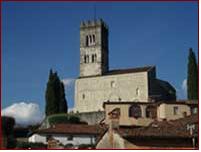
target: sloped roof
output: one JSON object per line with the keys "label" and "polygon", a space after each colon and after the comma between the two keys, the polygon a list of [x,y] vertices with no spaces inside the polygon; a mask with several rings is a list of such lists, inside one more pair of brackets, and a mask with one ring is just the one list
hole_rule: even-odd
{"label": "sloped roof", "polygon": [[187,124],[191,124],[194,123],[194,124],[198,123],[198,115],[190,115],[192,116],[188,116],[188,117],[170,121],[155,121],[148,126],[147,127],[135,128],[120,128],[118,132],[122,135],[122,137],[128,138],[137,137],[154,137],[173,138],[189,138],[193,136],[189,134],[191,133],[187,130]]}
{"label": "sloped roof", "polygon": [[96,75],[88,76],[78,77],[81,78],[95,77],[102,76],[106,76],[113,75],[122,74],[133,73],[144,72],[149,71],[154,68],[156,67],[154,66],[145,66],[143,67],[132,68],[122,69],[118,69],[110,70],[102,75]]}
{"label": "sloped roof", "polygon": [[76,135],[80,134],[85,135],[96,135],[100,134],[103,130],[105,128],[103,128],[99,125],[94,125],[78,124],[58,124],[54,125],[49,128],[45,129],[41,129],[37,131],[37,133],[42,134],[69,134],[73,135],[77,134]]}
{"label": "sloped roof", "polygon": [[144,66],[146,67],[141,67],[126,69],[121,69],[111,70],[104,74],[104,75],[108,75],[121,74],[132,73],[143,72],[151,70],[153,68],[155,68],[155,66]]}

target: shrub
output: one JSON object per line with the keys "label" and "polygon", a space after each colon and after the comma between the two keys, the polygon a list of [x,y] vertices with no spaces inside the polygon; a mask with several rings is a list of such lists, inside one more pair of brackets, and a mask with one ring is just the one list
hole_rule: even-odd
{"label": "shrub", "polygon": [[48,146],[42,143],[36,143],[22,142],[17,142],[16,148],[32,149],[37,148],[35,149],[40,148],[45,148],[46,150],[47,147]]}
{"label": "shrub", "polygon": [[55,114],[57,115],[52,115],[47,118],[50,125],[62,123],[71,124],[77,124],[84,123],[80,121],[80,118],[74,115],[62,114]]}

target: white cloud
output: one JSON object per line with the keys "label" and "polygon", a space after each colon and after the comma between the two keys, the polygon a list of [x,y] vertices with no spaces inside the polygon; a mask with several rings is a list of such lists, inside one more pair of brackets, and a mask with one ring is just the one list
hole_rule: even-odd
{"label": "white cloud", "polygon": [[65,86],[69,86],[73,85],[73,84],[75,80],[76,79],[70,78],[65,78],[67,79],[63,79],[62,82],[63,82]]}
{"label": "white cloud", "polygon": [[184,79],[182,83],[182,90],[186,92],[187,90],[187,79]]}
{"label": "white cloud", "polygon": [[22,125],[26,126],[31,124],[35,124],[39,123],[43,120],[44,116],[40,110],[39,105],[34,103],[29,103],[21,102],[19,103],[15,103],[10,106],[3,109],[1,113],[4,116],[9,116],[14,117],[17,125]]}

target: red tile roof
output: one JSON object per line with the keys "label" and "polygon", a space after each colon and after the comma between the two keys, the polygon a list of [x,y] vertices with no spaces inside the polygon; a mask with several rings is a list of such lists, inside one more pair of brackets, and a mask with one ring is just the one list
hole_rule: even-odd
{"label": "red tile roof", "polygon": [[42,134],[79,134],[86,135],[84,134],[91,135],[96,135],[100,134],[103,130],[104,128],[99,125],[93,125],[77,124],[57,124],[49,128],[45,129],[41,129],[37,131],[37,133]]}
{"label": "red tile roof", "polygon": [[190,115],[192,116],[188,116],[188,117],[170,121],[156,121],[152,123],[148,126],[147,127],[135,128],[121,128],[117,131],[124,137],[157,137],[170,138],[168,137],[174,138],[172,137],[179,138],[187,138],[191,137],[190,133],[187,129],[187,124],[191,124],[194,123],[194,124],[198,123],[198,115]]}

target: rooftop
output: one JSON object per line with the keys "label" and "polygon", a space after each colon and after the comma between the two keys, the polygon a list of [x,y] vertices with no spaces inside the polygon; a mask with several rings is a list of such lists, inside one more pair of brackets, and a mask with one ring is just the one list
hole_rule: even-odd
{"label": "rooftop", "polygon": [[103,107],[105,107],[105,105],[110,105],[114,104],[114,105],[118,104],[116,105],[123,104],[128,104],[130,105],[135,104],[150,105],[155,105],[157,106],[163,104],[173,104],[186,105],[190,105],[188,104],[193,105],[197,105],[198,103],[199,102],[188,100],[174,100],[170,101],[165,101],[149,102],[142,102],[126,101],[107,101],[103,103]]}
{"label": "rooftop", "polygon": [[94,77],[103,76],[108,76],[112,75],[125,74],[132,73],[145,72],[149,71],[155,68],[155,66],[147,66],[143,67],[132,68],[124,69],[118,69],[110,70],[102,75],[97,75],[89,76],[79,77],[82,78]]}
{"label": "rooftop", "polygon": [[187,125],[190,124],[197,124],[198,122],[198,115],[192,115],[187,117],[175,120],[169,121],[155,121],[148,126],[147,127],[135,128],[121,128],[117,131],[124,137],[127,138],[146,137],[155,137],[172,138],[189,138],[193,136],[189,133],[191,132],[187,130]]}
{"label": "rooftop", "polygon": [[45,129],[41,129],[37,131],[37,133],[42,134],[71,134],[76,135],[74,134],[90,135],[97,135],[101,133],[101,132],[105,129],[98,125],[94,125],[78,124],[57,124],[55,125],[54,125],[49,128]]}

